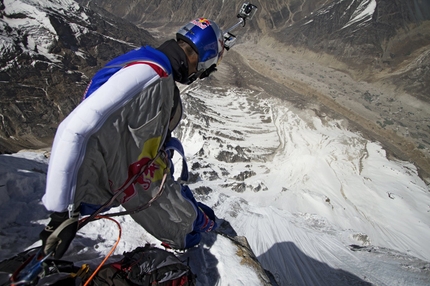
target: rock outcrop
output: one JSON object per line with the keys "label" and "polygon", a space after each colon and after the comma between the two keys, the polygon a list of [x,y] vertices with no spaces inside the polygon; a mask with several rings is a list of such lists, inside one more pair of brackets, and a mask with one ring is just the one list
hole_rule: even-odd
{"label": "rock outcrop", "polygon": [[15,152],[24,148],[40,148],[49,146],[59,122],[73,110],[79,102],[91,76],[107,61],[113,57],[141,45],[158,43],[149,33],[129,23],[102,10],[96,12],[76,5],[65,6],[44,6],[35,2],[31,10],[22,3],[10,7],[0,4],[0,153]]}

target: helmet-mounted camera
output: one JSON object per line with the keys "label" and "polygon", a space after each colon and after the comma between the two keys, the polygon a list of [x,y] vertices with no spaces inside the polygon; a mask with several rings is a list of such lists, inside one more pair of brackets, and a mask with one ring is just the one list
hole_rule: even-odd
{"label": "helmet-mounted camera", "polygon": [[228,50],[235,45],[237,39],[236,35],[232,34],[232,31],[236,29],[238,27],[242,25],[244,27],[247,19],[251,20],[255,14],[257,10],[257,6],[254,5],[247,2],[243,3],[237,15],[239,19],[238,23],[237,23],[224,32],[224,46],[226,50]]}
{"label": "helmet-mounted camera", "polygon": [[241,8],[237,16],[239,18],[241,18],[245,20],[247,19],[251,20],[256,12],[257,10],[257,6],[254,5],[249,3],[243,3]]}
{"label": "helmet-mounted camera", "polygon": [[250,21],[257,11],[257,6],[256,6],[247,2],[243,3],[237,15],[239,21],[234,25],[224,32],[220,30],[217,24],[205,18],[198,18],[188,23],[177,32],[177,38],[186,42],[196,51],[199,56],[199,59],[197,67],[198,72],[185,79],[183,83],[188,84],[192,83],[195,79],[207,77],[211,73],[216,70],[216,66],[222,57],[224,49],[229,50],[236,42],[236,36],[230,32],[241,26],[245,26],[246,20],[249,19]]}

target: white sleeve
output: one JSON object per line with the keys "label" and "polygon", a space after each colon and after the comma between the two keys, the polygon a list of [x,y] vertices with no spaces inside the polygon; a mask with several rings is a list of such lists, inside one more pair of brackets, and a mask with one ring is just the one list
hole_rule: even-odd
{"label": "white sleeve", "polygon": [[103,124],[111,114],[123,106],[137,94],[160,77],[149,65],[143,64],[136,64],[123,69],[116,73],[105,83],[73,110],[67,118],[60,124],[55,136],[48,170],[46,192],[42,199],[47,210],[52,211],[61,212],[67,210],[69,205],[73,204],[75,193],[77,177],[78,171],[85,155],[86,145],[90,137],[100,129]]}

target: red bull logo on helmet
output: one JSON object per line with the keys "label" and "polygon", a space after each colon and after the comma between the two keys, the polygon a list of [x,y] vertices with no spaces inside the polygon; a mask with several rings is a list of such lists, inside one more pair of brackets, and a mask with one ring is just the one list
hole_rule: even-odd
{"label": "red bull logo on helmet", "polygon": [[204,29],[210,26],[211,24],[209,20],[205,18],[198,18],[200,19],[193,20],[191,23],[201,28],[202,29]]}

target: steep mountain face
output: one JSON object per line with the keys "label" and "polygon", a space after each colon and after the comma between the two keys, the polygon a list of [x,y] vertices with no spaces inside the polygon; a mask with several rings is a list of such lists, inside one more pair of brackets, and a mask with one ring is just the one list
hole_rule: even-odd
{"label": "steep mountain face", "polygon": [[430,44],[429,24],[430,16],[430,2],[414,0],[364,0],[360,1],[352,0],[331,1],[333,2],[308,15],[293,25],[275,32],[276,37],[279,41],[299,47],[305,47],[315,52],[333,55],[339,60],[347,64],[349,68],[360,74],[361,79],[374,80],[388,75],[392,76],[392,81],[418,96],[428,96],[430,89],[428,79],[430,75],[430,56],[429,52]]}
{"label": "steep mountain face", "polygon": [[59,122],[79,103],[89,79],[99,67],[114,56],[144,44],[155,44],[156,40],[147,32],[121,19],[113,17],[104,11],[95,11],[80,7],[77,3],[66,1],[58,1],[54,3],[46,1],[14,1],[2,0],[0,6],[0,127],[0,153],[16,151],[23,148],[45,147],[50,145],[54,133]]}
{"label": "steep mountain face", "polygon": [[[351,73],[358,78],[366,80],[385,79],[385,78],[417,96],[425,98],[430,92],[428,80],[430,73],[430,56],[428,52],[430,44],[430,2],[421,0],[298,0],[264,1],[250,1],[259,8],[258,17],[250,23],[248,30],[255,35],[247,35],[257,41],[267,35],[284,44],[308,49],[319,54],[327,54],[346,64]],[[182,1],[172,0],[149,1],[77,0],[82,4],[91,7],[102,7],[113,14],[146,28],[157,28],[157,31],[173,32],[176,28],[193,18],[203,16],[216,21],[224,28],[228,28],[234,21],[234,16],[243,1],[239,0],[231,1],[215,0],[209,4],[191,0]]]}
{"label": "steep mountain face", "polygon": [[[88,80],[97,69],[109,59],[134,47],[144,44],[157,44],[167,38],[171,38],[179,27],[191,19],[202,16],[215,20],[224,30],[237,22],[236,13],[243,2],[239,0],[229,1],[161,0],[157,1],[141,0],[128,1],[104,0],[51,1],[22,0],[18,1],[0,0],[0,34],[1,40],[0,87],[0,152],[12,152],[25,147],[45,147],[49,146],[57,125],[79,102]],[[405,92],[428,103],[430,90],[430,2],[421,0],[301,0],[259,1],[250,2],[258,6],[257,16],[241,30],[238,42],[247,45],[247,50],[252,50],[252,45],[272,47],[277,54],[266,54],[254,59],[243,56],[247,60],[260,61],[260,69],[252,68],[256,72],[267,77],[286,77],[282,75],[267,73],[280,60],[289,61],[294,54],[302,56],[311,62],[319,63],[351,76],[354,80],[394,85],[398,89],[384,101],[380,97],[365,91],[363,97],[364,107],[387,118],[378,118],[373,123],[376,127],[366,128],[373,130],[380,127],[397,133],[399,127],[413,143],[416,152],[414,162],[422,157],[422,149],[430,155],[430,125],[423,124],[416,132],[417,124],[429,116],[414,117],[418,111],[402,109],[402,102],[399,107],[390,104]],[[291,89],[295,83],[288,79],[281,83]],[[410,149],[408,144],[400,143],[396,149]],[[393,112],[403,112],[408,121],[401,116],[393,115]],[[372,137],[380,140],[387,136],[381,134]],[[430,171],[430,158],[424,163]],[[268,61],[266,57],[274,57],[274,61]],[[239,57],[244,50],[238,49]],[[357,97],[351,92],[349,97]],[[382,110],[381,103],[386,104]],[[324,104],[329,107],[334,104]]]}
{"label": "steep mountain face", "polygon": [[[404,1],[372,0],[318,0],[314,1],[302,0],[260,1],[256,0],[251,2],[259,7],[256,17],[243,28],[238,43],[244,43],[246,48],[237,50],[245,60],[254,62],[253,70],[267,77],[282,79],[281,84],[302,94],[315,94],[319,89],[308,90],[303,84],[276,72],[274,68],[275,63],[285,61],[287,65],[294,57],[299,56],[309,63],[313,63],[339,71],[358,82],[364,81],[382,87],[390,86],[390,90],[378,92],[381,96],[366,91],[358,92],[359,88],[347,91],[340,85],[337,91],[333,91],[333,84],[324,79],[325,75],[309,75],[315,83],[321,81],[330,88],[324,98],[318,98],[327,107],[344,116],[372,139],[380,141],[398,158],[415,162],[430,175],[430,125],[416,123],[427,121],[428,115],[417,109],[427,110],[422,103],[414,103],[416,98],[428,105],[430,90],[429,78],[430,68],[430,5],[429,1],[409,0]],[[120,1],[78,0],[87,7],[102,7],[110,12],[149,30],[158,37],[171,37],[176,29],[192,18],[203,16],[216,20],[222,28],[226,29],[236,22],[235,13],[243,1],[211,1],[210,5],[201,2],[164,0],[156,1]],[[357,107],[351,106],[339,108],[339,98],[332,93],[340,93],[374,114],[374,120],[370,123],[368,114],[362,116],[363,122],[348,110],[357,111]],[[255,55],[245,54],[254,45],[261,46],[262,52]],[[415,99],[402,101],[412,95]],[[264,46],[273,48],[270,53]]]}
{"label": "steep mountain face", "polygon": [[[90,0],[77,0],[80,4],[90,7],[102,7],[111,13],[128,20],[139,26],[147,28],[150,27],[160,30],[164,28],[168,31],[174,31],[167,28],[172,27],[176,28],[194,18],[199,17],[204,17],[216,21],[219,25],[225,29],[235,23],[235,16],[244,1],[240,0],[227,1],[219,0],[210,1],[180,0],[161,0],[157,1],[143,0],[138,1]],[[258,17],[249,24],[250,30],[259,34],[270,32],[286,27],[296,22],[332,1],[326,0],[297,0],[263,1],[257,0],[249,2],[259,7]]]}

